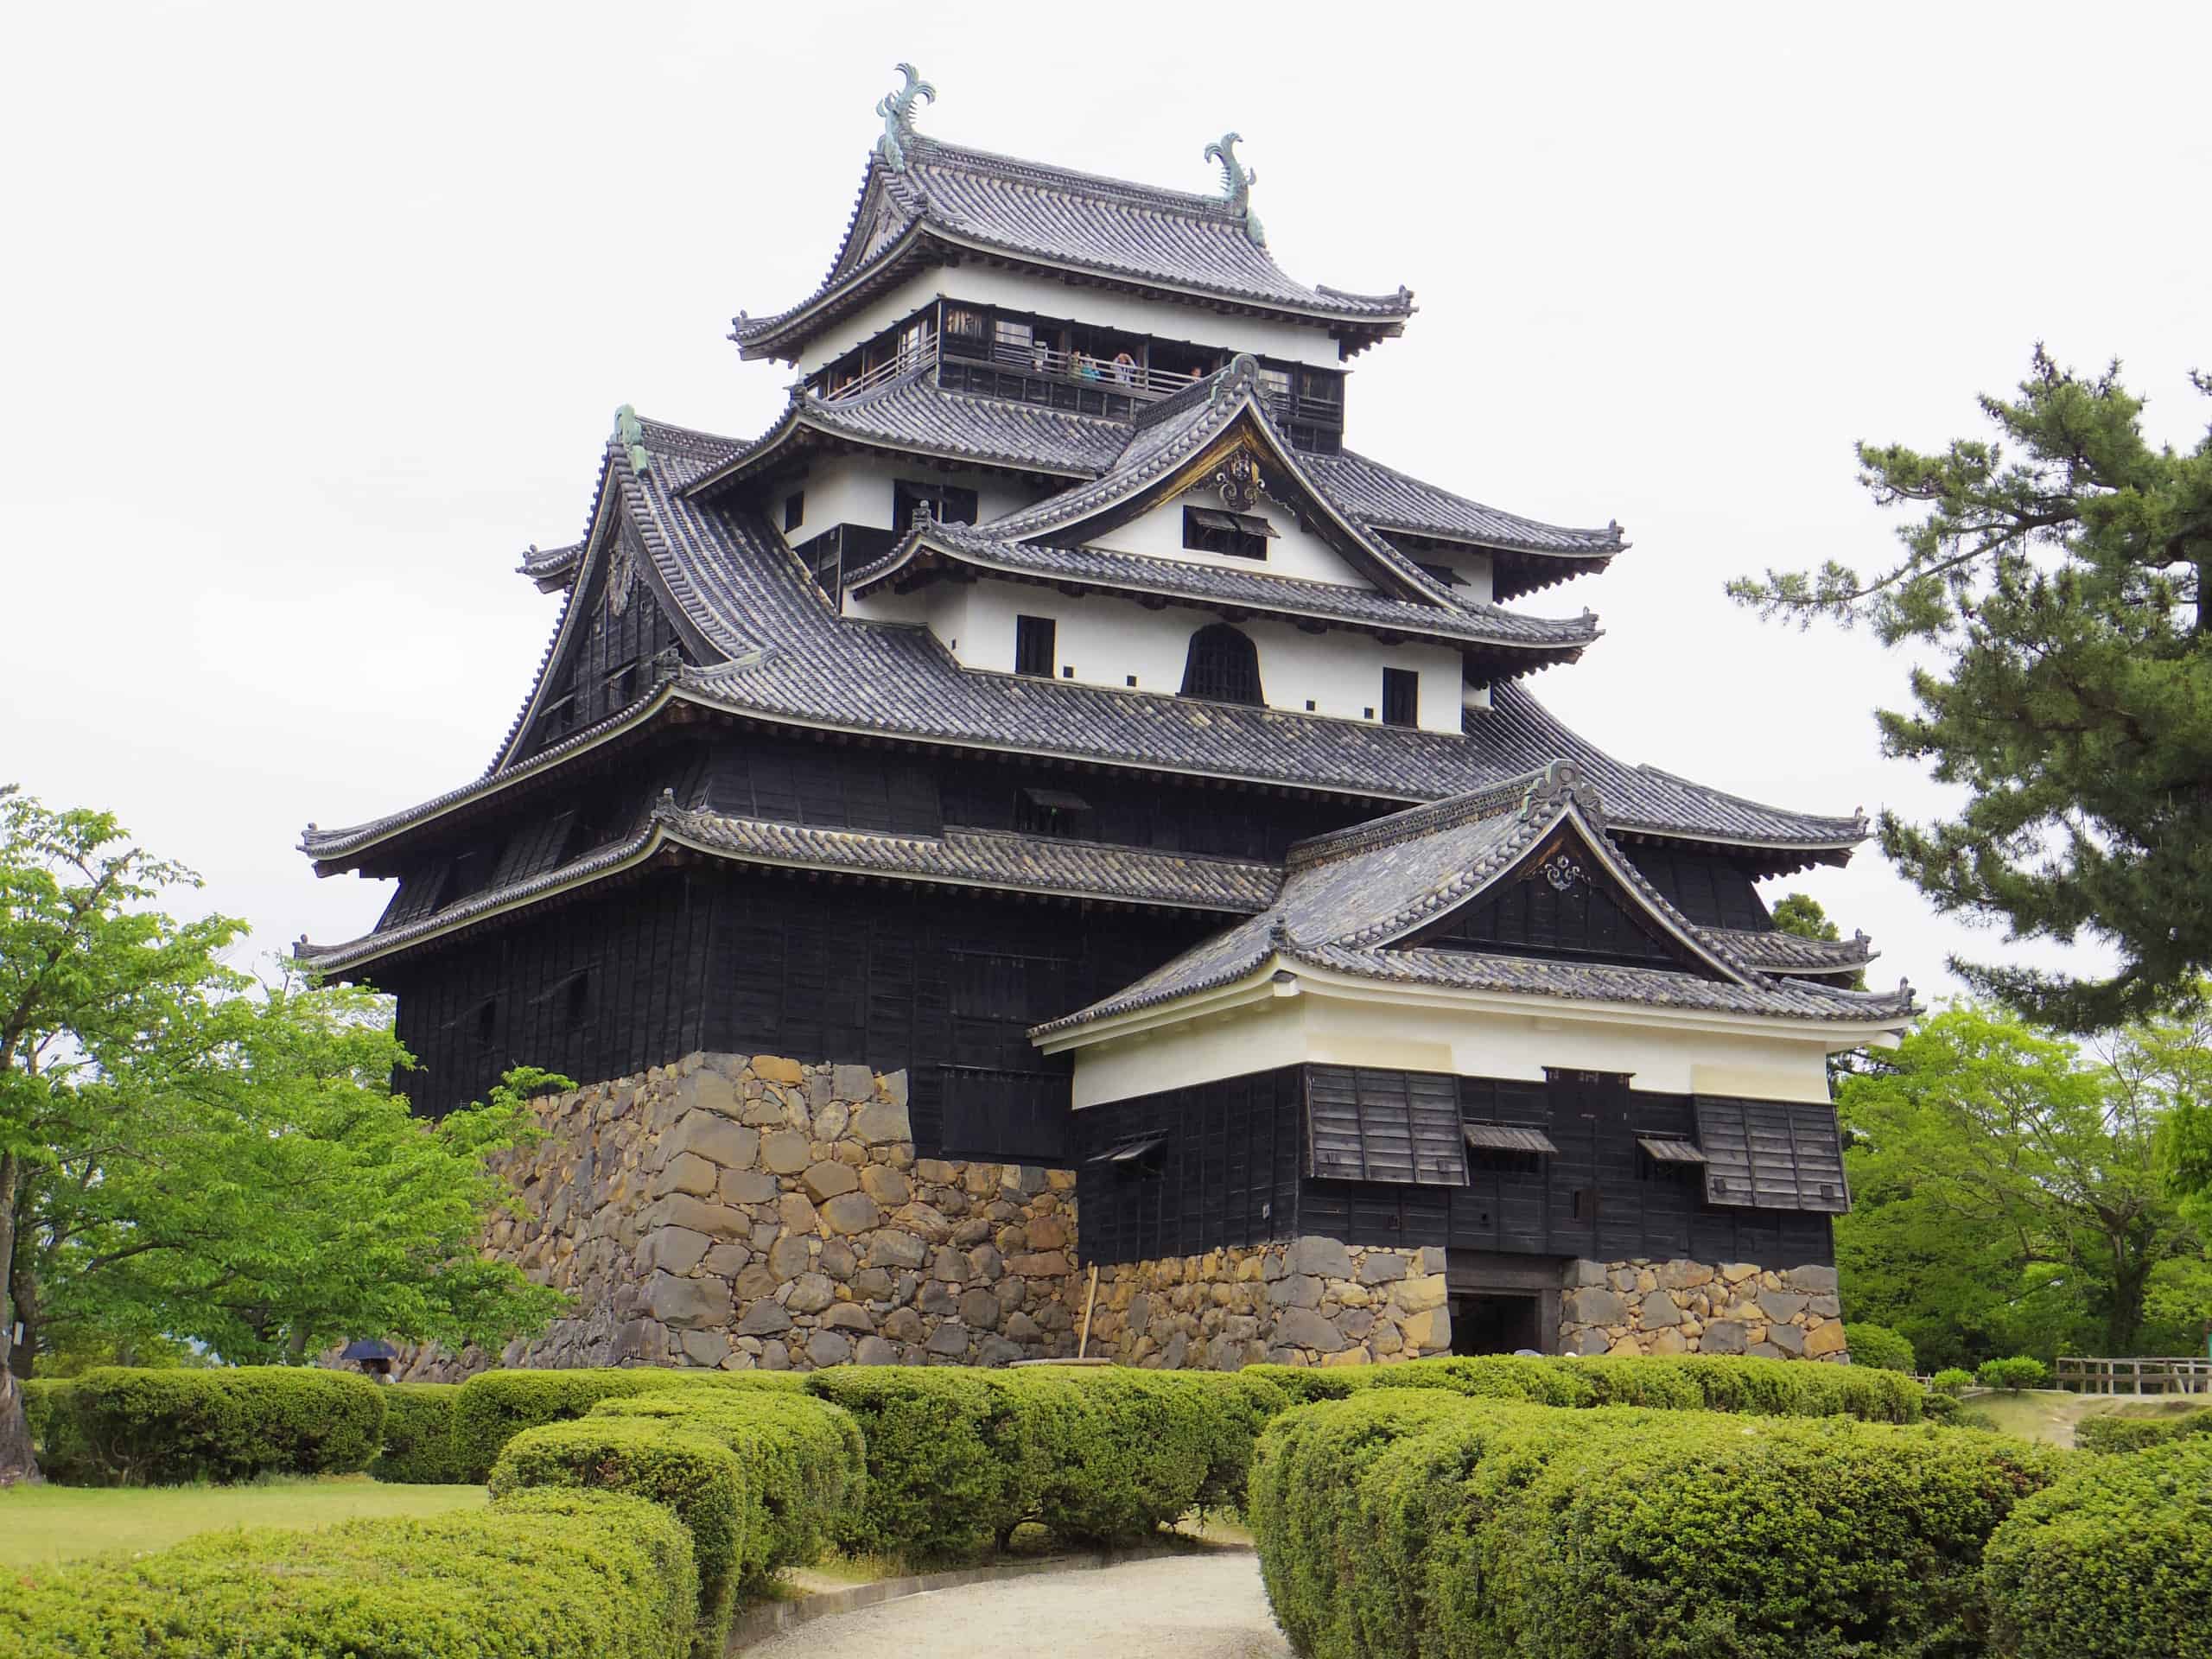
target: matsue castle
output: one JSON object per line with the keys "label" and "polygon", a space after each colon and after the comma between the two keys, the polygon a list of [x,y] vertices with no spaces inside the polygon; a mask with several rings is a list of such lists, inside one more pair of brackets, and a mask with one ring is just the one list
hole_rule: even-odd
{"label": "matsue castle", "polygon": [[[373,932],[299,949],[308,965],[393,993],[418,1110],[442,1113],[526,1063],[582,1083],[540,1103],[548,1137],[509,1158],[526,1208],[487,1241],[576,1297],[569,1318],[507,1362],[791,1366],[1096,1355],[1154,1365],[1376,1362],[1442,1351],[1716,1352],[1841,1357],[1830,1225],[1848,1205],[1826,1060],[1902,1030],[1912,994],[1855,990],[1869,949],[1777,932],[1757,884],[1851,855],[1866,821],[1762,804],[1606,753],[1553,718],[1531,688],[1598,643],[1598,620],[1567,594],[1627,553],[1622,529],[1540,523],[1408,475],[1357,449],[1357,360],[1408,329],[1414,296],[1307,285],[1277,265],[1236,134],[1204,146],[1211,193],[1143,186],[948,143],[916,126],[934,91],[904,66],[827,276],[787,309],[736,318],[739,355],[791,367],[789,404],[765,433],[734,438],[619,411],[573,544],[530,548],[521,574],[560,607],[539,671],[485,774],[373,823],[305,834],[315,868],[397,882]],[[419,1357],[416,1375],[502,1357]]]}

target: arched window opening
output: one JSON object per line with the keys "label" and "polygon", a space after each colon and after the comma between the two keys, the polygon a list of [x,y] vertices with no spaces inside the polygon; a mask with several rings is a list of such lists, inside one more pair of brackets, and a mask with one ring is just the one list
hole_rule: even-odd
{"label": "arched window opening", "polygon": [[1257,706],[1264,704],[1255,647],[1247,635],[1225,624],[1213,624],[1192,635],[1180,696]]}

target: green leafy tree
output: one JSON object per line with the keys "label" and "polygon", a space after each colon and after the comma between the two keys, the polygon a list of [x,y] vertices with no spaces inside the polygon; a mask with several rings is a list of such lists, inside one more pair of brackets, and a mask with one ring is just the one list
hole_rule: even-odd
{"label": "green leafy tree", "polygon": [[211,1346],[227,1358],[300,1357],[343,1333],[484,1340],[543,1328],[558,1299],[510,1267],[481,1260],[474,1239],[493,1205],[509,1201],[484,1159],[528,1130],[521,1092],[558,1081],[520,1072],[488,1103],[432,1125],[413,1117],[389,1080],[404,1057],[379,1002],[361,990],[279,985],[264,993],[220,959],[243,926],[224,916],[179,923],[157,906],[197,878],[133,845],[110,814],[51,810],[11,789],[0,790],[0,1332],[22,1319],[30,1340],[0,1351],[0,1485],[35,1476],[15,1370],[41,1348],[173,1351],[178,1342]]}
{"label": "green leafy tree", "polygon": [[2134,1353],[2145,1332],[2170,1343],[2173,1335],[2148,1324],[2153,1294],[2202,1260],[2202,1237],[2177,1203],[2158,1165],[2162,1127],[2174,1103],[2143,1048],[2149,1033],[2124,1035],[2101,1063],[1992,1008],[1960,1005],[1925,1020],[1880,1069],[1844,1081],[1838,1109],[1853,1138],[1847,1154],[1856,1208],[1837,1225],[1838,1257],[1854,1315],[1895,1327],[1931,1365],[2018,1351]]}
{"label": "green leafy tree", "polygon": [[2091,379],[2061,368],[2038,346],[2018,398],[1980,400],[2000,441],[1958,440],[1935,454],[1897,445],[1859,445],[1862,480],[1879,504],[1923,513],[1900,531],[1904,556],[1872,573],[1841,565],[1732,582],[1731,595],[1770,615],[1869,623],[1885,644],[1919,645],[1936,660],[1911,676],[1914,710],[1877,712],[1886,753],[1927,762],[1937,779],[1966,786],[1957,816],[1919,826],[1885,813],[1878,830],[1884,850],[1942,910],[2005,923],[2016,937],[2073,941],[2084,933],[2111,942],[2122,961],[2111,977],[2090,978],[2000,964],[1952,963],[1968,983],[2057,1028],[2090,1032],[2156,1014],[2195,991],[2212,957],[2212,436],[2185,453],[2150,443],[2116,365]]}

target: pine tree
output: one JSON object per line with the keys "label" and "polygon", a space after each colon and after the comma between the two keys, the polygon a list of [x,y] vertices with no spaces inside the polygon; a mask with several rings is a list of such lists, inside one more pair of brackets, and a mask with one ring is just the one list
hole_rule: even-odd
{"label": "pine tree", "polygon": [[[1731,595],[1770,616],[1868,623],[1885,643],[1922,646],[1939,659],[1912,674],[1913,710],[1877,712],[1886,753],[1927,762],[1937,780],[1965,785],[1967,798],[1956,816],[1919,825],[1885,813],[1879,830],[1883,849],[1942,911],[2005,923],[2016,938],[2106,939],[2121,957],[2117,972],[2102,979],[1954,959],[1955,972],[2039,1021],[2078,1032],[2103,1028],[2192,999],[2212,962],[2212,621],[2205,612],[2212,569],[2212,435],[2185,454],[2145,440],[2139,400],[2120,385],[2118,364],[2092,379],[2061,368],[2038,346],[2018,400],[1980,399],[2000,441],[1957,440],[1942,453],[1860,444],[1861,479],[1881,505],[1925,510],[1899,531],[1905,556],[1872,576],[1840,564],[1731,582]],[[2195,375],[2197,390],[2212,396],[2212,377]]]}

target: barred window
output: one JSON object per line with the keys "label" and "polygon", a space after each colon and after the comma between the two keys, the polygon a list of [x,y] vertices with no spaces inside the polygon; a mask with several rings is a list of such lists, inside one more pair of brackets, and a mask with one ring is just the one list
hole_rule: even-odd
{"label": "barred window", "polygon": [[1198,631],[1191,638],[1180,696],[1256,706],[1264,703],[1255,648],[1248,636],[1226,624],[1215,624]]}

